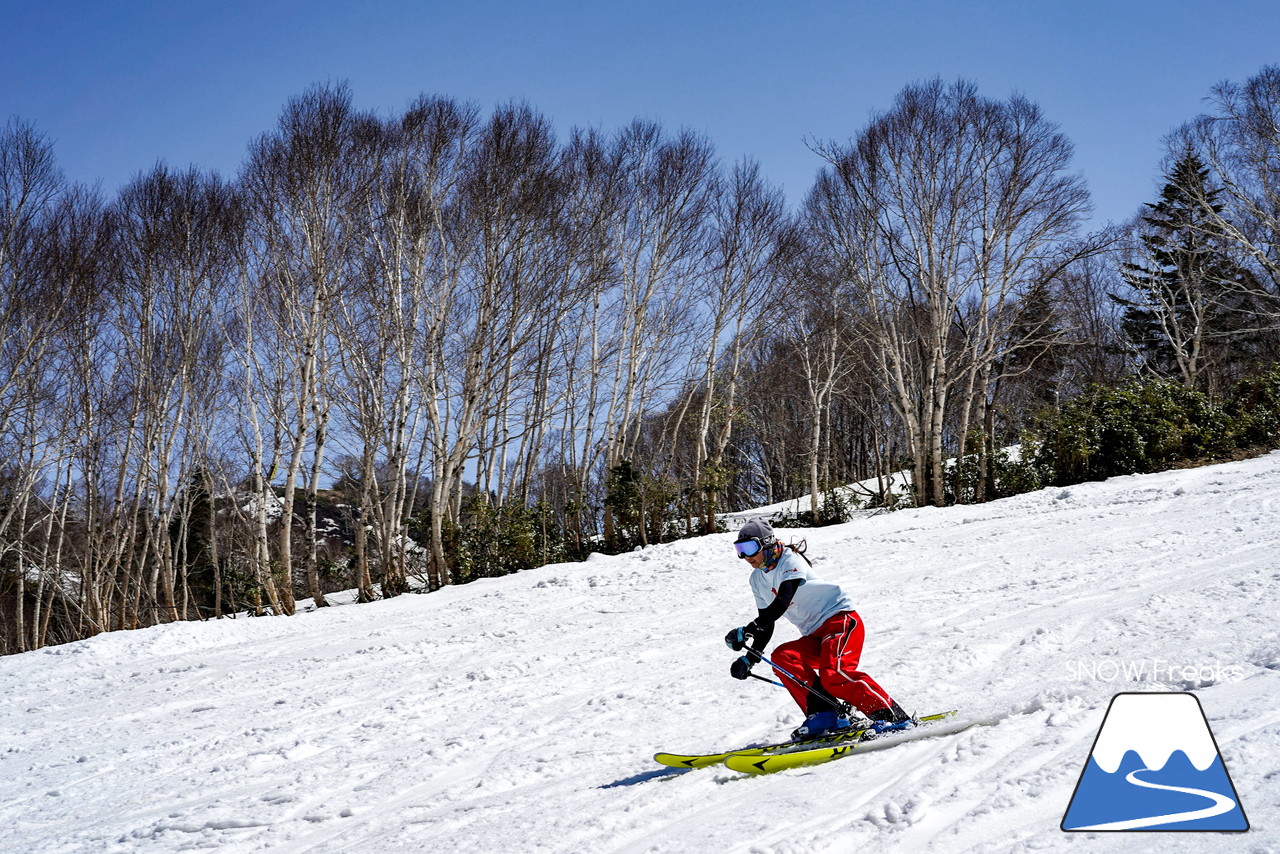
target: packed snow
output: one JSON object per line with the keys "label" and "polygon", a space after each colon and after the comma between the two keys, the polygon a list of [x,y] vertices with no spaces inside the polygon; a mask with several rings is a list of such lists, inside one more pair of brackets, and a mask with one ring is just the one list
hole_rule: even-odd
{"label": "packed snow", "polygon": [[[734,557],[731,534],[713,535],[378,603],[330,608],[297,616],[188,623],[117,633],[0,660],[0,852],[24,852],[563,852],[1144,851],[1280,851],[1280,458],[1279,452],[1252,460],[1042,491],[984,505],[885,513],[827,529],[781,531],[784,539],[805,538],[817,572],[852,591],[868,630],[863,666],[910,710],[925,713],[954,708],[978,726],[812,767],[753,778],[717,767],[681,772],[654,764],[652,753],[709,751],[785,737],[802,718],[785,691],[755,680],[733,681],[723,634],[755,615],[744,563]],[[1199,698],[1252,828],[1248,833],[1064,833],[1058,828],[1113,694],[1136,690],[1188,690]],[[784,623],[774,642],[795,636]]]}

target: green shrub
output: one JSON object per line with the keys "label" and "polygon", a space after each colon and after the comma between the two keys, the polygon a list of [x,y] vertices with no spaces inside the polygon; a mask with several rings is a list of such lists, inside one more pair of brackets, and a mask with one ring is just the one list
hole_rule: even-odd
{"label": "green shrub", "polygon": [[1166,379],[1133,380],[1118,388],[1095,387],[1044,418],[1039,429],[1041,443],[1034,462],[1047,473],[1050,485],[1065,485],[1120,475],[1160,471],[1178,462],[1224,454],[1234,446],[1230,422],[1225,412],[1205,395]]}
{"label": "green shrub", "polygon": [[456,526],[448,525],[445,538],[446,554],[453,572],[455,582],[464,583],[480,578],[498,577],[565,559],[561,528],[547,506],[541,503],[530,507],[509,505],[493,506],[477,496],[464,501],[460,524]]}
{"label": "green shrub", "polygon": [[1225,407],[1226,412],[1230,419],[1233,438],[1239,447],[1274,446],[1280,443],[1280,365],[1275,365],[1267,372],[1241,381],[1234,387]]}
{"label": "green shrub", "polygon": [[[978,489],[982,476],[977,453],[971,452],[949,467],[944,485],[946,499],[949,504],[978,502],[980,495],[984,501],[1004,498],[1040,489],[1045,485],[1046,474],[1037,462],[1035,440],[1029,436],[1024,442],[1020,453],[1016,458],[1006,449],[997,449],[987,458],[987,483],[985,491]],[[982,441],[982,433],[974,433],[973,441]]]}
{"label": "green shrub", "polygon": [[[671,478],[646,474],[629,460],[623,460],[609,470],[605,506],[613,512],[613,531],[609,541],[603,544],[604,550],[618,553],[629,550],[639,545],[650,545],[675,539],[685,535],[681,521],[685,514],[681,512],[682,491],[678,483]],[[687,502],[688,494],[685,489],[683,496]]]}
{"label": "green shrub", "polygon": [[996,469],[995,482],[995,495],[990,498],[1002,498],[1034,491],[1043,488],[1050,479],[1051,474],[1039,460],[1039,443],[1035,437],[1028,435],[1023,439],[1018,460],[1013,459],[1004,451],[997,452],[994,464]]}
{"label": "green shrub", "polygon": [[[794,513],[786,511],[776,514],[772,524],[778,527],[821,527],[839,524],[849,521],[853,513],[861,508],[861,503],[844,488],[824,482],[820,484],[820,501],[817,513],[810,509],[798,510]],[[797,505],[808,507],[811,503],[807,495],[797,499]]]}

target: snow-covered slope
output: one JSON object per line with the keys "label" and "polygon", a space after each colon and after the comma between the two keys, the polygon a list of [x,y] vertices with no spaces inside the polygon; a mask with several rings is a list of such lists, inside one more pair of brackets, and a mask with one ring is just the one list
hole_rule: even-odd
{"label": "snow-covered slope", "polygon": [[[786,735],[801,717],[781,688],[730,679],[722,635],[754,615],[743,564],[732,556],[732,535],[715,535],[370,605],[342,607],[285,619],[250,619],[158,627],[0,659],[0,852],[165,852],[204,848],[227,852],[767,852],[1097,850],[1280,850],[1280,452],[1256,460],[1044,491],[982,506],[906,511],[791,535],[806,537],[818,571],[853,590],[869,632],[863,666],[913,710],[954,708],[989,725],[807,769],[754,779],[716,768],[680,773],[654,765],[651,753],[719,748]],[[1119,690],[1193,689],[1200,698],[1253,828],[1248,834],[1064,834],[1058,827],[1110,699]]]}

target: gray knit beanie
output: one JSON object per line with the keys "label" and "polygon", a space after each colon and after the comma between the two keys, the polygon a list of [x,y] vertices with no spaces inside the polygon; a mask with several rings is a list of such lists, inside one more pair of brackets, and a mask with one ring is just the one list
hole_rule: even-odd
{"label": "gray knit beanie", "polygon": [[753,539],[758,539],[764,547],[772,545],[776,540],[772,527],[766,519],[752,519],[743,525],[739,532],[737,542],[743,542]]}

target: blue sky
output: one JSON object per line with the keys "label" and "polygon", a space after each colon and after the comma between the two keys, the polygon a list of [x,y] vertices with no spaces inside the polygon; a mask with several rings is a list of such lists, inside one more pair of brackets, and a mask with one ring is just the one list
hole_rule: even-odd
{"label": "blue sky", "polygon": [[0,120],[21,116],[47,134],[69,179],[100,184],[108,194],[159,160],[235,174],[250,140],[272,127],[285,101],[317,82],[348,80],[359,106],[391,115],[423,91],[453,96],[489,107],[515,99],[525,99],[564,132],[576,124],[612,130],[639,116],[704,132],[727,162],[749,154],[798,203],[821,164],[803,140],[851,138],[908,83],[933,77],[971,79],[989,97],[1004,98],[1017,90],[1040,105],[1076,144],[1076,163],[1094,194],[1097,222],[1126,219],[1158,192],[1162,137],[1199,112],[1212,84],[1225,79],[1243,80],[1280,58],[1280,2],[1214,2],[891,2],[783,0],[600,2],[464,0],[369,0],[365,2],[194,0],[151,2],[0,0]]}

